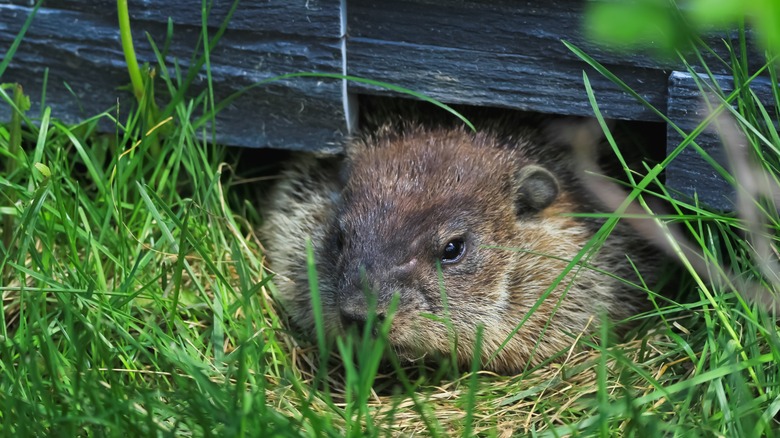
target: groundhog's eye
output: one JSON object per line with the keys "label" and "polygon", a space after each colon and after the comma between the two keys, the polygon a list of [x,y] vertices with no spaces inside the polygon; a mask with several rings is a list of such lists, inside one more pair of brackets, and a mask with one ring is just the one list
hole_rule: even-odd
{"label": "groundhog's eye", "polygon": [[441,259],[442,263],[449,264],[458,262],[463,256],[467,247],[463,238],[455,238],[446,243],[442,251],[441,255]]}

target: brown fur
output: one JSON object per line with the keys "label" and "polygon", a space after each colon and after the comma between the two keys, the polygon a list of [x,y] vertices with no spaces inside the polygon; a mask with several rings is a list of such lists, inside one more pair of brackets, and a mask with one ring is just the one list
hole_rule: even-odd
{"label": "brown fur", "polygon": [[[597,230],[601,221],[571,217],[568,213],[598,210],[580,190],[568,147],[539,141],[537,132],[518,130],[507,136],[493,129],[475,134],[462,129],[431,129],[415,126],[402,131],[384,130],[351,143],[344,169],[336,163],[303,156],[292,163],[271,195],[262,232],[280,301],[303,330],[314,331],[306,267],[305,241],[310,236],[318,265],[325,328],[332,337],[344,332],[345,314],[368,312],[369,301],[375,302],[377,312],[383,317],[394,294],[398,294],[399,304],[391,325],[389,341],[399,356],[411,360],[430,355],[448,355],[455,339],[458,362],[466,366],[474,355],[477,326],[483,326],[482,366],[498,372],[515,372],[567,348],[579,334],[596,330],[601,310],[615,320],[626,318],[641,308],[641,293],[600,271],[637,281],[627,257],[644,270],[645,280],[653,281],[655,264],[646,245],[633,238],[629,229],[617,228],[595,255],[574,267],[531,314],[531,310]],[[443,246],[457,237],[465,240],[466,250],[460,262],[441,264],[445,304],[437,270]],[[494,359],[489,360],[526,316],[527,320]],[[544,173],[539,166],[554,175],[555,185],[544,182]],[[520,175],[525,168],[535,178],[536,186]]]}

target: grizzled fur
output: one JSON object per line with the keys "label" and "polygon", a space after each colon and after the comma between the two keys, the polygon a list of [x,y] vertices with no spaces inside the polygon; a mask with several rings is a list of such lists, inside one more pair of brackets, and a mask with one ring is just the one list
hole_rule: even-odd
{"label": "grizzled fur", "polygon": [[[598,229],[602,221],[574,217],[569,213],[598,211],[580,187],[569,147],[541,140],[540,131],[515,129],[485,129],[476,134],[461,128],[430,128],[414,125],[386,128],[351,142],[345,161],[301,156],[292,162],[269,197],[262,234],[278,291],[278,298],[298,326],[311,332],[314,328],[306,265],[305,239],[311,238],[317,261],[325,329],[332,337],[344,332],[347,325],[363,323],[372,305],[382,320],[395,293],[399,303],[390,325],[389,341],[396,354],[411,361],[426,356],[449,355],[454,342],[460,365],[467,365],[474,356],[477,327],[482,326],[482,367],[504,373],[517,372],[529,363],[535,364],[571,345],[575,336],[596,330],[602,310],[616,321],[630,316],[642,308],[642,294],[614,277],[638,281],[628,258],[643,270],[646,281],[653,281],[656,262],[650,250],[627,228],[618,227],[593,257],[582,259],[532,312],[532,309]],[[502,350],[489,360],[522,321],[528,318]]]}

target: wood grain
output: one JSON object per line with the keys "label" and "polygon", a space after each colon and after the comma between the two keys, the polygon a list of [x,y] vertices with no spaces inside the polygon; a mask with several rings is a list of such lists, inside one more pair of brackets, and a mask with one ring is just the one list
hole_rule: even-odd
{"label": "wood grain", "polygon": [[[350,37],[347,42],[347,63],[349,72],[354,75],[376,79],[413,89],[445,102],[510,108],[548,113],[589,116],[593,114],[583,85],[582,72],[587,71],[601,108],[606,116],[626,120],[659,120],[654,113],[582,62],[542,59],[525,56],[381,41]],[[665,110],[667,73],[659,70],[627,66],[613,66],[613,71],[662,112]],[[392,94],[392,92],[379,88],[350,83],[351,91],[379,94]]]}
{"label": "wood grain", "polygon": [[[115,18],[113,14],[96,14],[85,11],[51,9],[45,8],[40,10],[1,81],[21,83],[34,102],[33,113],[39,111],[45,68],[50,72],[45,104],[52,106],[53,116],[70,123],[104,111],[114,113],[117,103],[122,111],[135,105],[134,97],[121,88],[129,83]],[[228,144],[255,147],[275,147],[300,150],[338,150],[346,133],[341,80],[300,78],[277,82],[254,88],[233,102],[218,117],[217,140]],[[248,31],[229,30],[211,54],[212,75],[216,98],[220,99],[262,80],[283,74],[304,71],[341,73],[341,52],[339,38],[314,38],[259,34]],[[200,27],[176,25],[165,63],[173,74],[175,65],[185,72],[197,48]],[[164,45],[166,30],[164,20],[148,21],[136,20],[133,25],[135,46],[139,61],[154,64],[155,56],[144,34],[148,33],[160,48]],[[0,5],[0,46],[9,46],[31,8],[13,5]],[[193,84],[190,95],[195,95],[207,85],[204,69]],[[0,104],[0,117],[8,118],[10,108]],[[158,96],[166,96],[162,81],[157,80]]]}
{"label": "wood grain", "polygon": [[[733,209],[734,187],[716,171],[693,146],[688,146],[674,160],[667,169],[666,182],[669,187],[678,192],[678,196],[683,199],[691,199],[695,196],[704,204],[712,208],[728,211]],[[674,72],[669,79],[669,92],[668,115],[684,133],[690,133],[711,114],[703,100],[693,76],[685,72]],[[714,128],[710,127],[695,139],[695,143],[709,156],[722,166],[728,170],[728,164],[721,140]],[[770,80],[761,77],[751,83],[751,89],[771,114],[776,114]],[[684,138],[675,130],[668,126],[667,131],[667,153],[671,153]],[[716,75],[715,79],[719,87],[727,94],[734,90],[733,79],[729,76]],[[704,83],[712,83],[701,74],[698,79]],[[714,104],[719,104],[715,99]]]}

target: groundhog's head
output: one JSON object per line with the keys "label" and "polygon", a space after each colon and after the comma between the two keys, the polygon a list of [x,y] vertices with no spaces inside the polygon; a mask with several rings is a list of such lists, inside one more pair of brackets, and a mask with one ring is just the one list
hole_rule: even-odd
{"label": "groundhog's head", "polygon": [[[554,173],[524,156],[525,144],[500,144],[489,134],[474,134],[461,130],[430,131],[419,129],[400,135],[357,142],[352,147],[343,190],[336,215],[320,253],[324,319],[328,332],[341,332],[352,326],[362,328],[373,311],[379,321],[385,318],[395,294],[398,304],[393,317],[388,341],[400,356],[411,360],[429,355],[449,355],[454,345],[460,364],[469,364],[474,356],[475,337],[479,326],[483,328],[482,366],[499,371],[515,371],[530,361],[538,361],[567,347],[587,326],[602,305],[609,310],[614,300],[611,280],[588,267],[576,267],[560,281],[559,276],[592,235],[592,229],[567,214],[577,210],[578,203]],[[493,360],[488,361],[517,328],[516,333]]]}

